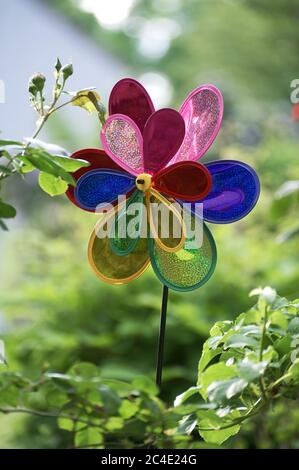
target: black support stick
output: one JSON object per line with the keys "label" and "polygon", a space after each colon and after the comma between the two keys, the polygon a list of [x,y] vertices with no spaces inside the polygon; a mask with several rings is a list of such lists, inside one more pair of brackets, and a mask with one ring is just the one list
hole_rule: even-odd
{"label": "black support stick", "polygon": [[161,309],[160,326],[158,344],[157,362],[156,369],[156,384],[159,388],[161,387],[162,377],[163,362],[164,346],[165,339],[166,319],[167,314],[168,294],[168,287],[164,285],[163,288],[162,304]]}

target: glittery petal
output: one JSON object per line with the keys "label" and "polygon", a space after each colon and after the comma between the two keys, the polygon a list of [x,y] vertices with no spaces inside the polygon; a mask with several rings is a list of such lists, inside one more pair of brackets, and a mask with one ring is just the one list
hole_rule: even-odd
{"label": "glittery petal", "polygon": [[111,228],[110,241],[111,248],[113,252],[121,256],[127,255],[132,252],[138,242],[142,228],[142,224],[147,223],[146,216],[146,212],[144,204],[144,194],[140,191],[136,190],[125,202],[119,210],[119,211],[115,218],[115,221]]}
{"label": "glittery petal", "polygon": [[211,189],[212,183],[211,175],[205,166],[195,162],[179,162],[167,167],[155,174],[153,178],[153,184],[155,189],[169,196],[170,196],[187,201],[195,201],[205,197]]}
{"label": "glittery petal", "polygon": [[126,116],[119,114],[109,116],[101,132],[101,140],[104,148],[107,153],[117,164],[130,173],[137,175],[143,171],[142,156],[142,137],[139,129],[132,119]]}
{"label": "glittery petal", "polygon": [[[230,223],[241,219],[247,215],[254,207],[259,197],[260,191],[260,186],[259,179],[255,171],[248,165],[242,162],[231,160],[223,160],[219,161],[211,162],[206,165],[212,176],[212,190],[206,198],[198,202],[203,203],[203,217],[205,221],[216,223]],[[196,206],[193,204],[193,210],[196,214]]]}
{"label": "glittery petal", "polygon": [[100,204],[111,204],[118,200],[118,196],[125,195],[135,187],[135,182],[134,177],[122,171],[100,169],[90,171],[81,176],[77,182],[74,194],[76,200],[79,206],[90,211],[95,211]]}
{"label": "glittery petal", "polygon": [[[77,151],[71,155],[71,158],[78,159],[82,159],[87,161],[91,164],[87,167],[83,167],[72,174],[72,175],[76,181],[84,174],[93,170],[102,168],[115,170],[122,171],[122,168],[118,165],[108,156],[104,150],[98,149],[88,148]],[[75,188],[73,186],[69,186],[68,190],[66,192],[67,197],[78,207],[82,208],[77,202],[75,198],[74,193]]]}
{"label": "glittery petal", "polygon": [[153,113],[148,120],[144,129],[143,139],[143,149],[144,171],[153,174],[166,166],[169,161],[177,151],[181,145],[183,141],[185,133],[185,124],[180,114],[176,111],[169,108],[165,108]]}
{"label": "glittery petal", "polygon": [[172,289],[180,291],[189,291],[199,287],[209,280],[213,273],[216,265],[217,255],[215,243],[213,237],[205,224],[203,224],[202,240],[202,244],[200,248],[188,248],[187,244],[190,239],[186,240],[184,248],[174,253],[168,253],[160,248],[153,239],[149,239],[149,248],[151,261],[154,271],[162,283]]}
{"label": "glittery petal", "polygon": [[[88,254],[90,264],[98,277],[108,283],[113,284],[125,284],[138,277],[145,271],[149,264],[149,260],[147,242],[146,238],[140,238],[131,253],[125,256],[120,256],[112,251],[108,234],[110,233],[109,224],[110,218],[115,216],[112,210],[109,215],[103,216],[103,220],[99,222],[92,233],[89,241]],[[101,232],[107,235],[101,239]]]}
{"label": "glittery petal", "polygon": [[118,114],[122,114],[130,117],[137,125],[142,133],[147,120],[154,111],[154,107],[150,97],[144,87],[137,81],[131,78],[124,78],[115,84],[111,92],[109,100],[109,115]]}
{"label": "glittery petal", "polygon": [[171,163],[186,160],[197,160],[207,151],[215,139],[217,135],[221,125],[223,113],[223,99],[219,90],[212,85],[204,85],[191,92],[182,105],[179,111],[185,121],[186,131],[184,142],[174,158],[172,159]]}

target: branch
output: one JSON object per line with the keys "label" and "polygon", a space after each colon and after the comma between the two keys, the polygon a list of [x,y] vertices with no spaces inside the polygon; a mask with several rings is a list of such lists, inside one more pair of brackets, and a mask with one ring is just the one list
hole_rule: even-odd
{"label": "branch", "polygon": [[63,418],[71,420],[75,422],[80,422],[89,426],[94,427],[99,427],[92,422],[78,417],[71,416],[66,414],[50,412],[46,412],[40,411],[24,408],[0,408],[0,413],[6,414],[11,413],[22,413],[29,414],[34,416],[50,418]]}

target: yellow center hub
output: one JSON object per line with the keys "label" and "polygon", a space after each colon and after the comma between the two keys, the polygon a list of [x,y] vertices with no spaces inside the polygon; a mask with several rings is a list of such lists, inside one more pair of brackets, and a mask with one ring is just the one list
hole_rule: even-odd
{"label": "yellow center hub", "polygon": [[152,182],[152,177],[150,174],[144,173],[142,173],[137,176],[135,181],[137,189],[141,190],[141,191],[145,192],[151,188]]}

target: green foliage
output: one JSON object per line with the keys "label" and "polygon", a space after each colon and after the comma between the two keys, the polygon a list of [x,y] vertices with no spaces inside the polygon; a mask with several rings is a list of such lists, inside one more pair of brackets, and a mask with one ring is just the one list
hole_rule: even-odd
{"label": "green foliage", "polygon": [[165,448],[169,447],[173,442],[180,443],[185,443],[187,438],[182,434],[173,439],[180,416],[171,409],[167,409],[157,395],[157,390],[155,386],[148,378],[138,377],[129,384],[121,381],[102,378],[100,369],[90,363],[80,363],[71,368],[66,374],[48,372],[41,375],[36,381],[26,379],[19,374],[10,372],[2,372],[0,376],[0,413],[24,413],[45,418],[56,418],[58,428],[69,433],[67,439],[71,447],[83,448],[111,448],[120,446],[125,448],[146,447],[151,446]]}
{"label": "green foliage", "polygon": [[210,331],[210,336],[204,344],[201,358],[199,362],[198,384],[183,394],[177,399],[176,404],[180,405],[192,396],[198,393],[207,401],[209,407],[205,410],[195,411],[188,416],[196,425],[200,434],[207,443],[221,444],[230,437],[238,433],[244,421],[258,414],[282,397],[287,397],[295,400],[298,396],[299,372],[298,346],[299,342],[299,300],[291,302],[284,298],[278,297],[274,289],[266,288],[253,290],[252,295],[259,295],[258,303],[248,311],[239,315],[235,321],[217,321]]}
{"label": "green foliage", "polygon": [[110,377],[92,363],[77,363],[64,373],[47,371],[32,379],[19,373],[4,371],[0,374],[0,413],[24,413],[43,418],[56,418],[56,426],[63,432],[68,446],[82,448],[148,448],[199,447],[200,441],[199,436],[210,445],[220,445],[240,432],[244,424],[280,404],[283,399],[297,400],[299,388],[299,361],[297,357],[299,340],[299,300],[290,301],[277,295],[274,289],[268,288],[253,290],[252,295],[259,295],[257,304],[237,317],[235,321],[217,321],[210,331],[210,336],[204,344],[198,368],[198,383],[176,398],[173,406],[169,406],[158,397],[158,389],[148,376],[138,376],[130,382]]}
{"label": "green foliage", "polygon": [[[21,371],[12,379],[20,392],[42,380],[29,394],[26,403],[18,402],[19,396],[1,389],[4,409],[9,408],[0,421],[0,438],[3,446],[32,448],[82,446],[142,446],[205,447],[297,448],[299,440],[299,417],[297,401],[291,397],[297,386],[298,362],[290,360],[288,371],[293,378],[288,377],[270,392],[271,383],[288,367],[284,362],[279,369],[274,367],[276,354],[288,357],[298,330],[297,306],[293,319],[280,307],[273,311],[270,303],[267,312],[273,324],[267,326],[262,361],[255,354],[260,345],[261,318],[255,314],[262,306],[249,309],[247,292],[257,285],[272,285],[290,300],[298,296],[298,209],[298,195],[276,190],[288,181],[298,181],[298,129],[290,121],[290,82],[297,74],[298,51],[297,0],[280,1],[252,0],[236,2],[175,2],[150,0],[135,2],[129,22],[117,32],[100,27],[95,17],[79,9],[74,1],[50,1],[97,40],[100,44],[121,57],[136,76],[148,71],[164,73],[171,82],[173,92],[172,103],[178,106],[192,87],[209,81],[221,87],[225,100],[225,118],[223,127],[207,158],[237,158],[253,165],[261,178],[262,194],[256,209],[246,220],[228,226],[212,227],[219,253],[219,262],[214,276],[204,288],[186,295],[171,293],[169,306],[162,395],[158,398],[153,384],[156,340],[161,293],[159,284],[150,271],[131,285],[113,288],[100,283],[90,271],[86,261],[86,242],[95,221],[91,214],[82,214],[61,198],[52,200],[35,187],[22,181],[26,174],[38,169],[27,159],[19,159],[27,145],[33,152],[36,145],[69,174],[73,171],[66,153],[52,149],[45,143],[0,140],[0,174],[1,196],[5,204],[10,200],[20,211],[17,230],[1,236],[0,328],[5,342],[9,370],[2,365],[0,370]],[[92,87],[73,92],[66,89],[61,61],[57,59],[54,70],[53,101],[45,101],[50,81],[48,76],[41,93],[32,85],[29,90],[31,103],[38,116],[37,133],[48,123],[53,139],[69,149],[99,144],[93,135],[78,143],[67,122],[60,118],[59,109],[73,104],[97,113],[101,124],[105,119],[105,109]],[[68,382],[47,375],[53,372],[67,376],[74,365],[82,361],[89,362],[100,382],[106,386],[105,403],[108,410],[104,431],[101,426],[78,429],[75,442],[73,432],[74,416],[59,414],[67,398],[75,398],[77,413],[82,392],[66,393],[62,384]],[[147,58],[139,52],[143,28],[148,29],[150,20],[173,20],[179,31],[163,58]],[[125,395],[126,387],[145,394],[150,409],[146,424],[151,423],[153,403],[160,402],[162,416],[171,421],[166,436],[159,428],[146,432],[140,423],[141,408],[136,411],[138,396]],[[215,321],[217,325],[208,339],[217,343],[217,336],[227,335],[227,339],[214,348],[205,344],[199,367],[206,389],[193,387],[183,394],[185,401],[179,396],[174,410],[171,405],[173,398],[196,382],[196,364],[202,347]],[[39,179],[47,193],[59,193],[67,186],[64,179],[51,173],[40,172]],[[246,312],[249,329],[226,334],[238,324],[234,320],[236,312]],[[262,396],[260,377],[265,380],[267,402],[261,397],[256,413],[244,420],[244,413]],[[239,410],[235,403],[255,394],[255,400]],[[151,390],[143,391],[143,382],[150,383]],[[91,419],[97,419],[99,415],[88,409]],[[79,370],[73,374],[84,378],[86,372]],[[269,343],[277,332],[274,349]],[[111,387],[111,381],[117,381],[118,390]],[[67,160],[55,160],[63,154]],[[1,227],[6,228],[4,220],[0,218]],[[136,421],[126,429],[131,419]]]}
{"label": "green foliage", "polygon": [[[83,108],[90,112],[96,111],[101,124],[105,124],[105,108],[101,103],[99,94],[91,88],[70,92],[65,89],[66,82],[73,73],[73,64],[62,65],[58,57],[54,69],[55,82],[52,91],[52,101],[46,104],[44,93],[46,78],[42,73],[36,73],[30,78],[28,88],[31,103],[38,115],[37,126],[32,138],[25,142],[4,139],[0,139],[0,158],[4,160],[0,165],[0,182],[18,173],[21,177],[35,170],[40,170],[38,181],[41,188],[47,193],[52,196],[60,195],[66,192],[69,184],[75,186],[76,182],[70,173],[90,164],[86,161],[79,159],[74,160],[67,156],[49,153],[48,149],[51,145],[38,141],[38,145],[32,145],[50,117],[60,109],[70,104]],[[8,204],[1,202],[0,211],[0,227],[7,231],[7,227],[2,218],[14,217],[16,212],[14,208]],[[63,92],[72,97],[69,101],[58,104]]]}
{"label": "green foliage", "polygon": [[55,196],[60,195],[65,193],[68,187],[68,186],[67,182],[63,180],[60,176],[55,176],[51,174],[43,172],[40,172],[38,180],[39,186],[47,193],[51,196]]}

